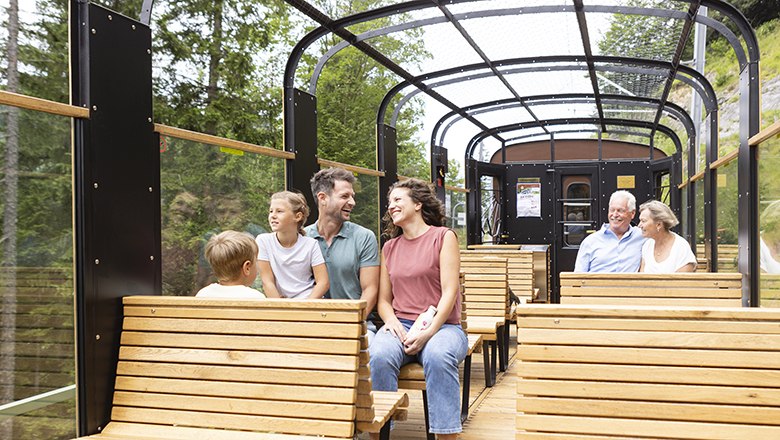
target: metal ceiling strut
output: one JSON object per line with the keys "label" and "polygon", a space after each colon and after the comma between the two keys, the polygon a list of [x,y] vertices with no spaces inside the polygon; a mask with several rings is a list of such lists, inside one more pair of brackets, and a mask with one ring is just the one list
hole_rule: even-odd
{"label": "metal ceiling strut", "polygon": [[599,118],[602,120],[601,127],[603,131],[607,131],[606,124],[603,122],[604,114],[600,98],[600,94],[590,42],[590,39],[582,0],[573,0],[575,7],[576,14],[585,55],[586,62],[588,67],[589,76],[594,92],[594,96]]}

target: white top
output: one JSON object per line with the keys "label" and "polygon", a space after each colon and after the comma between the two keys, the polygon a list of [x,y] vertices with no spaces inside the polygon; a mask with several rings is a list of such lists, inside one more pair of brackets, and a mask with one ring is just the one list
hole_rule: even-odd
{"label": "white top", "polygon": [[259,248],[258,259],[269,262],[275,278],[277,289],[281,295],[287,298],[308,298],[313,290],[315,283],[312,267],[325,263],[319,246],[316,240],[299,234],[296,242],[291,248],[285,248],[278,242],[275,233],[259,234],[256,239]]}
{"label": "white top", "polygon": [[676,233],[672,232],[674,239],[671,249],[667,258],[660,262],[655,261],[654,250],[655,243],[654,239],[647,239],[642,246],[642,257],[644,264],[644,273],[673,273],[682,267],[692,262],[695,268],[697,264],[697,260],[691,249],[687,241]]}
{"label": "white top", "polygon": [[247,286],[239,285],[233,285],[229,286],[221,285],[217,283],[214,283],[202,288],[196,295],[197,297],[212,298],[249,298],[256,299],[265,298],[265,295],[257,290]]}
{"label": "white top", "polygon": [[772,257],[771,252],[769,248],[765,243],[762,236],[760,242],[760,269],[767,273],[772,274],[780,274],[780,263]]}

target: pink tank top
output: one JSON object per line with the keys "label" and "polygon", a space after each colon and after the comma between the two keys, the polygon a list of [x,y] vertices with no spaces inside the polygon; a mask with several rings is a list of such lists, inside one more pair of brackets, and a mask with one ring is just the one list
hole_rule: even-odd
{"label": "pink tank top", "polygon": [[[383,248],[383,252],[393,291],[393,307],[398,318],[407,319],[413,321],[431,305],[437,306],[442,294],[440,271],[440,254],[443,244],[445,233],[450,230],[445,227],[431,227],[424,234],[414,239],[406,239],[402,235],[388,241]],[[459,324],[461,312],[461,297],[458,293],[454,307],[450,312],[446,324]]]}

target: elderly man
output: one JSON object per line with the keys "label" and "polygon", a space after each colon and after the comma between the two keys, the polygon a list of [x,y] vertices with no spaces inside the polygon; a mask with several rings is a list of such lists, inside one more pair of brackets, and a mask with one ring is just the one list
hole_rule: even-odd
{"label": "elderly man", "polygon": [[582,242],[579,249],[574,270],[576,272],[638,272],[641,260],[641,251],[644,240],[641,230],[637,227],[630,224],[636,212],[636,199],[630,192],[623,190],[618,190],[610,196],[608,217],[609,223],[603,225],[601,229],[585,238]]}
{"label": "elderly man", "polygon": [[[324,257],[331,287],[324,297],[336,299],[364,299],[367,303],[367,309],[370,313],[376,305],[379,281],[379,261],[378,244],[375,234],[371,231],[348,220],[355,205],[353,185],[355,178],[351,173],[341,168],[330,168],[318,171],[310,181],[312,193],[318,204],[318,220],[305,228],[307,235],[317,240]],[[376,332],[372,313],[367,320],[369,344]]]}

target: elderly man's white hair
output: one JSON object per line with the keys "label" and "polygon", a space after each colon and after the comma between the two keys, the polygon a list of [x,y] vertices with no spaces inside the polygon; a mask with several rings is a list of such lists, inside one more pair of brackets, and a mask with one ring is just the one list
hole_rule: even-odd
{"label": "elderly man's white hair", "polygon": [[629,211],[636,211],[636,199],[634,195],[628,191],[624,190],[619,190],[614,192],[611,196],[609,201],[610,205],[617,199],[622,200],[627,200],[627,207]]}

